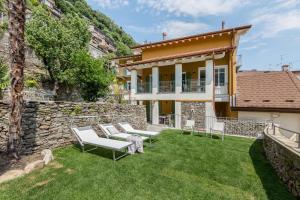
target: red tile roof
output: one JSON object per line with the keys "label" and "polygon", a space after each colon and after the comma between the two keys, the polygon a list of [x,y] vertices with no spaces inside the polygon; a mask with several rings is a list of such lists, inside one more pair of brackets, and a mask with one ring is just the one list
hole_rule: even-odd
{"label": "red tile roof", "polygon": [[238,73],[237,78],[237,85],[236,106],[238,111],[240,107],[241,108],[266,108],[285,109],[293,111],[293,109],[298,110],[300,109],[300,82],[292,72],[288,71],[280,72],[274,72],[242,72]]}

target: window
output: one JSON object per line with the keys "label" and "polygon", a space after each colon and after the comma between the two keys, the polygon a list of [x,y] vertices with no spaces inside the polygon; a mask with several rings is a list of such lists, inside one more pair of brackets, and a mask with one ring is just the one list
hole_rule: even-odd
{"label": "window", "polygon": [[129,81],[128,80],[125,84],[125,89],[128,91],[132,90],[131,89],[131,82]]}
{"label": "window", "polygon": [[215,71],[215,86],[224,86],[225,84],[225,68],[216,68]]}
{"label": "window", "polygon": [[182,84],[185,85],[187,80],[186,73],[187,72],[183,72],[182,75]]}
{"label": "window", "polygon": [[126,76],[130,76],[131,75],[131,71],[129,71],[129,70],[125,68],[125,74]]}
{"label": "window", "polygon": [[200,92],[205,92],[206,82],[206,72],[205,68],[199,68],[199,80]]}
{"label": "window", "polygon": [[205,69],[201,69],[200,72],[200,77],[199,75],[200,79],[200,86],[205,86],[206,82],[206,70]]}

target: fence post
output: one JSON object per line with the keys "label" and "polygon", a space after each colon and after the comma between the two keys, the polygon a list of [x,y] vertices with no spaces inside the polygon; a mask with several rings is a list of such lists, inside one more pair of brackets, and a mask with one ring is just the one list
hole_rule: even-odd
{"label": "fence post", "polygon": [[274,136],[275,134],[275,126],[274,122],[272,122],[273,134]]}
{"label": "fence post", "polygon": [[300,134],[298,134],[298,148],[300,148]]}

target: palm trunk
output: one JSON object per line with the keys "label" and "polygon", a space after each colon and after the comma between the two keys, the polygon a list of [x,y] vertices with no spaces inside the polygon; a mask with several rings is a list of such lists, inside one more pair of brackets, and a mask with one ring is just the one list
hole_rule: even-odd
{"label": "palm trunk", "polygon": [[11,61],[10,66],[11,90],[11,101],[9,123],[9,137],[7,151],[9,155],[15,158],[19,158],[19,153],[21,146],[21,128],[23,100],[23,95],[22,93],[24,85],[24,76],[25,54],[25,42],[24,38],[25,20],[25,0],[7,0],[9,21],[9,37],[10,51]]}

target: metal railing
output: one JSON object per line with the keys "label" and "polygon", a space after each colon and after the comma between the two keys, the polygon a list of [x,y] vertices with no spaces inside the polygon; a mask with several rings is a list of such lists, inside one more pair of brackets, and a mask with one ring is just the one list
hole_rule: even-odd
{"label": "metal railing", "polygon": [[182,83],[182,91],[185,92],[194,92],[205,93],[205,82],[202,82],[202,83],[197,80],[187,80],[183,82]]}
{"label": "metal railing", "polygon": [[137,86],[137,93],[152,93],[152,83],[150,82],[146,82],[144,83],[138,83]]}
{"label": "metal railing", "polygon": [[215,86],[215,94],[220,95],[224,94],[228,94],[228,84],[223,85],[225,86]]}
{"label": "metal railing", "polygon": [[290,130],[279,126],[277,125],[273,122],[271,124],[272,135],[276,135],[276,128],[279,132],[281,130],[285,132],[291,133],[292,134],[296,134],[298,136],[296,140],[297,140],[298,148],[300,148],[300,133],[295,131]]}
{"label": "metal railing", "polygon": [[159,81],[159,92],[162,93],[174,93],[175,91],[175,81]]}

